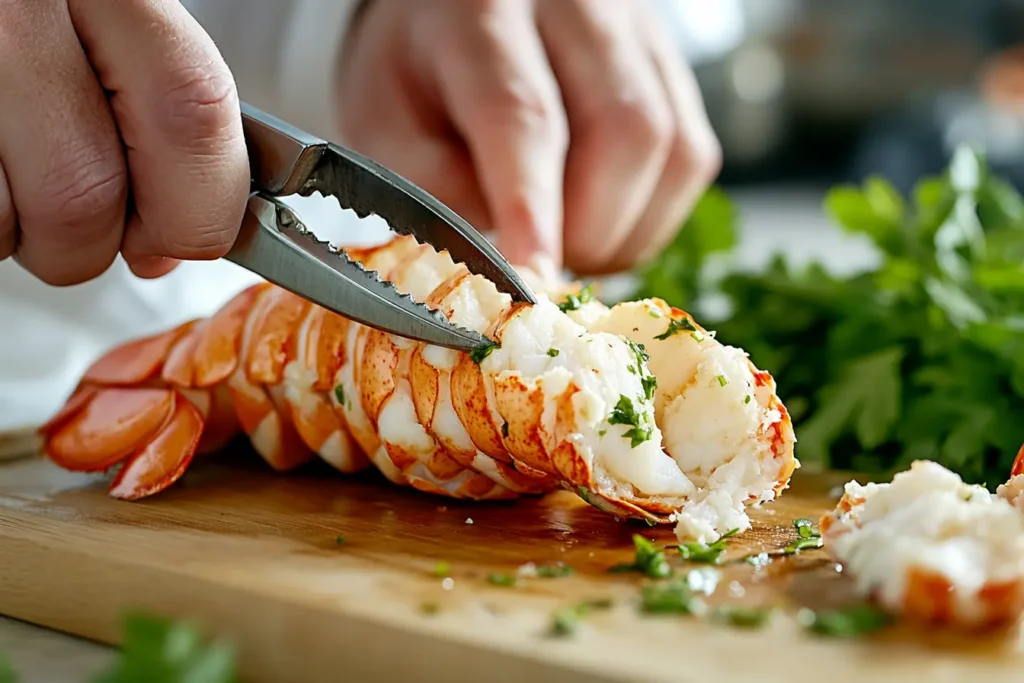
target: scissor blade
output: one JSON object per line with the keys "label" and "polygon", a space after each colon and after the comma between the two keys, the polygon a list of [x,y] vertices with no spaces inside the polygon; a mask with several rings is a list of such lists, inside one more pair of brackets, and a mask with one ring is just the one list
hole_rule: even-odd
{"label": "scissor blade", "polygon": [[355,152],[330,143],[300,193],[307,196],[315,191],[336,198],[342,207],[352,210],[359,216],[379,215],[397,233],[410,236],[439,250],[446,249],[455,262],[464,264],[472,273],[480,275],[494,283],[498,290],[510,295],[513,300],[535,304],[537,299],[531,289],[494,246],[453,211],[422,189],[386,168]]}
{"label": "scissor blade", "polygon": [[250,197],[238,239],[225,258],[302,297],[356,322],[407,338],[449,348],[465,351],[493,344],[480,334],[454,325],[440,314],[398,292],[393,285],[350,259],[346,254],[317,239],[289,208],[275,199],[257,194]]}

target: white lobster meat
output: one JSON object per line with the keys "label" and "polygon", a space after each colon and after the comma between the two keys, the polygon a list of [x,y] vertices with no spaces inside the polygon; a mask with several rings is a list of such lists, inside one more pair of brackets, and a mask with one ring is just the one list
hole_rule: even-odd
{"label": "white lobster meat", "polygon": [[836,508],[820,520],[824,548],[844,566],[844,573],[851,575],[861,593],[870,597],[892,612],[900,613],[914,621],[968,628],[981,628],[1010,624],[1024,611],[1024,515],[1009,500],[1021,501],[1018,481],[1013,490],[1002,487],[1000,495],[994,495],[982,486],[965,484],[957,474],[932,461],[915,461],[909,470],[897,474],[891,483],[861,485],[852,480]]}

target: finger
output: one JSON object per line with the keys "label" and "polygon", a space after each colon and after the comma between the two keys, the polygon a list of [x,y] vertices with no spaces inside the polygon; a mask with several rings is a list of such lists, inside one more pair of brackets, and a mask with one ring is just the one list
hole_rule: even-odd
{"label": "finger", "polygon": [[128,167],[131,175],[134,215],[130,216],[121,248],[125,258],[140,277],[164,272],[173,261],[155,261],[153,257],[201,260],[219,258],[227,252],[237,235],[249,190],[249,170],[241,122],[240,106],[233,78],[212,40],[177,0],[70,0],[71,16],[103,86],[111,93],[110,101],[127,150]]}
{"label": "finger", "polygon": [[[17,249],[18,262],[42,280],[53,285],[74,285],[101,274],[114,260],[121,240],[127,192],[127,180],[123,151],[103,93],[80,46],[65,4],[55,0],[5,2],[0,10],[0,92],[3,98],[0,119],[0,156],[20,227]],[[6,240],[11,240],[11,218],[6,218],[2,230]]]}
{"label": "finger", "polygon": [[18,229],[17,224],[17,217],[2,162],[0,165],[0,262],[14,254],[17,244]]}
{"label": "finger", "polygon": [[[440,103],[421,96],[415,88],[408,88],[397,74],[400,67],[385,45],[373,45],[359,52],[347,69],[337,100],[342,143],[384,165],[419,186],[451,208],[478,230],[486,231],[491,227],[487,209],[469,153],[464,144],[452,131]],[[381,77],[381,69],[395,77]]]}
{"label": "finger", "polygon": [[674,125],[671,147],[657,186],[643,213],[629,238],[621,247],[610,265],[610,270],[623,270],[654,257],[674,236],[697,201],[720,170],[722,155],[721,148],[707,116],[698,84],[677,48],[649,16],[641,19],[637,30],[647,39],[651,58],[671,105]]}
{"label": "finger", "polygon": [[500,248],[509,260],[526,264],[542,253],[561,263],[562,188],[568,132],[557,86],[531,15],[523,3],[497,2],[476,4],[473,11],[462,10],[453,17],[440,12],[430,13],[415,51],[429,68],[445,107],[457,131],[466,142],[485,197]]}
{"label": "finger", "polygon": [[629,22],[634,0],[567,0],[539,4],[539,26],[563,93],[572,132],[572,142],[568,154],[565,185],[565,240],[566,260],[578,273],[600,272],[625,241],[653,191],[668,152],[671,135],[671,113],[663,89],[640,42],[636,39]]}

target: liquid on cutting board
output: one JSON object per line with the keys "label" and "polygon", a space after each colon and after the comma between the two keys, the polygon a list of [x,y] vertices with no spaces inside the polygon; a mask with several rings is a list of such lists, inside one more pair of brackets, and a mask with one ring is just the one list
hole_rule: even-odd
{"label": "liquid on cutting board", "polygon": [[[822,668],[860,667],[848,680],[882,681],[898,674],[959,673],[986,676],[989,681],[1018,680],[1024,664],[1017,631],[969,637],[897,626],[863,639],[826,639],[806,633],[793,617],[800,608],[829,609],[861,604],[850,583],[820,549],[777,558],[760,569],[742,560],[748,555],[779,550],[799,537],[793,519],[816,519],[835,504],[835,489],[845,476],[798,476],[779,501],[754,512],[754,529],[728,540],[717,585],[707,604],[779,607],[762,629],[739,629],[690,616],[641,614],[638,604],[644,577],[636,572],[609,572],[610,567],[634,562],[633,534],[639,534],[662,547],[676,544],[670,528],[618,522],[568,494],[504,503],[459,503],[392,486],[374,475],[344,478],[315,465],[289,476],[275,475],[244,454],[196,463],[177,487],[145,501],[130,503],[107,498],[101,482],[52,492],[5,486],[0,472],[0,613],[106,642],[116,641],[121,611],[136,607],[174,617],[194,617],[240,642],[240,667],[251,680],[330,681],[340,668],[378,680],[414,675],[416,680],[519,680],[519,676],[562,681],[680,680],[672,672],[684,664],[695,676],[756,676],[760,681],[820,678]],[[612,601],[611,609],[594,610],[577,631],[557,639],[549,634],[555,612],[586,600]],[[528,565],[572,567],[567,576],[533,577],[519,569]],[[675,570],[709,566],[683,563],[673,548],[664,553]],[[492,577],[518,574],[514,587]]]}

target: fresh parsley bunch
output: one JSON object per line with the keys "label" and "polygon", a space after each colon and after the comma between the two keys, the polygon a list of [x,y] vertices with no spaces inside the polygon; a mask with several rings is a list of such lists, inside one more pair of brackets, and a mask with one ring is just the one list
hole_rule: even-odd
{"label": "fresh parsley bunch", "polygon": [[[1013,187],[991,173],[980,155],[961,147],[942,176],[921,179],[908,199],[880,177],[867,178],[862,187],[840,186],[828,192],[824,208],[846,233],[865,235],[877,248],[879,265],[871,271],[840,277],[817,263],[796,270],[778,253],[762,273],[729,272],[715,279],[713,265],[731,253],[737,241],[738,213],[721,189],[710,189],[673,243],[641,273],[637,297],[656,296],[690,311],[724,343],[745,348],[756,364],[772,372],[796,426],[801,461],[887,477],[916,459],[932,459],[958,472],[968,481],[995,485],[1006,480],[1017,449],[1024,441],[1024,201]],[[732,311],[716,318],[705,306],[714,296],[725,296]]]}

